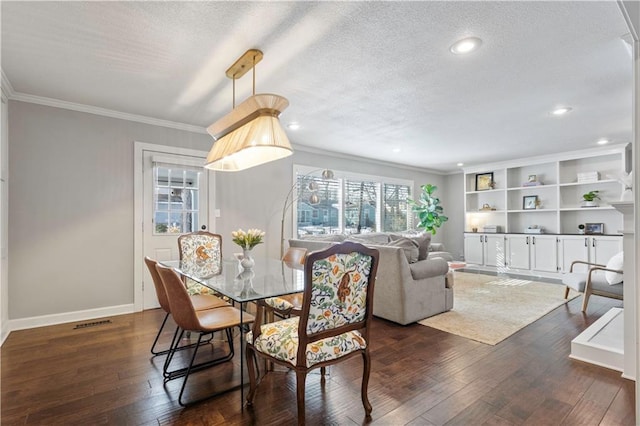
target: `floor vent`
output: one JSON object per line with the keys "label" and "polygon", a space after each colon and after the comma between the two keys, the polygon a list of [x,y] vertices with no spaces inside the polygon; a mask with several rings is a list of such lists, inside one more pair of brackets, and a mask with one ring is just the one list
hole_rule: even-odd
{"label": "floor vent", "polygon": [[107,324],[111,324],[111,320],[102,320],[100,321],[90,322],[86,323],[78,324],[74,327],[74,331],[76,329],[81,329]]}

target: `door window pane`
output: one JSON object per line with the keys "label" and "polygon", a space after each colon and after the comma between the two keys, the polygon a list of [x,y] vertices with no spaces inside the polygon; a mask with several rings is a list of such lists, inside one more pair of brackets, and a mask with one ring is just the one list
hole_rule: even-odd
{"label": "door window pane", "polygon": [[199,229],[199,181],[202,171],[176,166],[177,168],[154,165],[154,191],[155,195],[153,216],[155,225],[153,229],[155,234],[176,234],[193,232]]}

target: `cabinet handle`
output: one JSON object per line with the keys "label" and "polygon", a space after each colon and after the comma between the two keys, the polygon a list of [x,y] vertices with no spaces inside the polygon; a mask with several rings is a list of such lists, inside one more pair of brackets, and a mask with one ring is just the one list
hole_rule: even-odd
{"label": "cabinet handle", "polygon": [[527,235],[526,239],[526,243],[528,246],[529,242],[529,238]]}
{"label": "cabinet handle", "polygon": [[481,243],[483,243],[483,237],[481,234],[480,239]]}
{"label": "cabinet handle", "polygon": [[585,247],[588,247],[588,238],[585,237]]}
{"label": "cabinet handle", "polygon": [[596,245],[596,240],[594,237],[592,240],[592,247],[595,247]]}
{"label": "cabinet handle", "polygon": [[532,238],[532,244],[535,245],[535,242],[536,240],[534,235]]}

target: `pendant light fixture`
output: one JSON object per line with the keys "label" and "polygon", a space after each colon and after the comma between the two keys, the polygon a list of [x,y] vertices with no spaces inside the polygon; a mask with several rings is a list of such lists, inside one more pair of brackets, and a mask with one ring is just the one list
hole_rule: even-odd
{"label": "pendant light fixture", "polygon": [[[233,110],[228,114],[207,128],[208,132],[215,140],[207,158],[205,167],[216,171],[238,171],[283,158],[287,157],[293,153],[289,140],[279,122],[279,115],[289,104],[286,98],[273,94],[255,94],[255,65],[263,58],[263,53],[259,50],[252,49],[247,51],[226,71],[226,75],[233,80]],[[236,107],[235,102],[235,80],[241,77],[249,70],[253,70],[253,88],[252,95]]]}

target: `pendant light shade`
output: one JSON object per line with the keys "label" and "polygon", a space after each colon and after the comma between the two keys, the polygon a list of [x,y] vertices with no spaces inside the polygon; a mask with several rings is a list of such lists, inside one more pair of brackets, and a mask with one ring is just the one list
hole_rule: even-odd
{"label": "pendant light shade", "polygon": [[[231,112],[207,128],[208,132],[215,140],[206,161],[205,168],[220,171],[238,171],[283,158],[293,153],[289,140],[279,122],[279,114],[290,104],[286,98],[273,94],[255,94],[255,64],[262,59],[262,52],[254,49],[248,51],[242,56],[227,70],[226,75],[234,81],[234,107]],[[253,95],[235,108],[235,80],[243,75],[253,68]]]}
{"label": "pendant light shade", "polygon": [[208,128],[208,133],[216,139],[206,161],[205,167],[213,170],[224,171],[238,171],[286,157],[293,153],[289,140],[279,121],[278,116],[288,105],[288,101],[283,97],[272,94],[260,94],[252,96],[239,105],[231,112]]}

